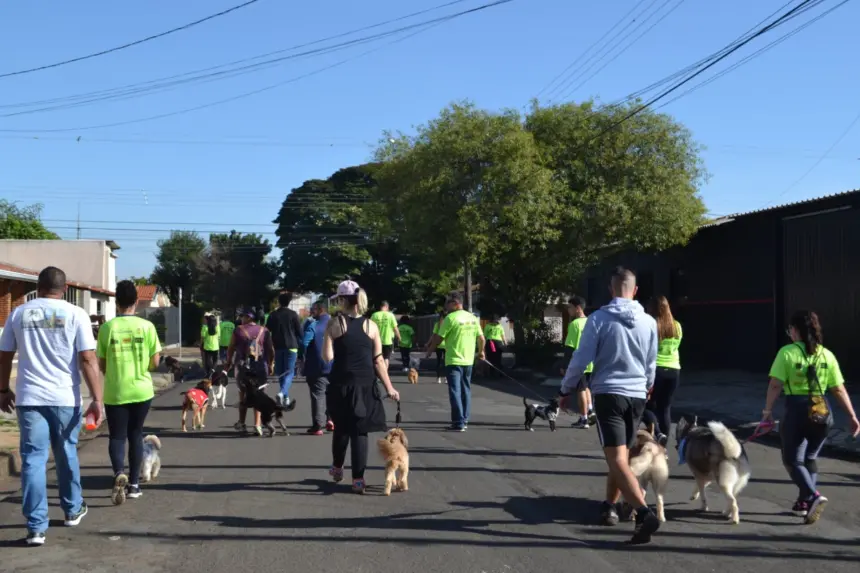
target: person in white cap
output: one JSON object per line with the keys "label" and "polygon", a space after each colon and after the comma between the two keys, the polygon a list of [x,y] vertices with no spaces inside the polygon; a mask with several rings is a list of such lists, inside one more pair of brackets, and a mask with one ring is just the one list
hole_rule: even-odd
{"label": "person in white cap", "polygon": [[341,309],[336,318],[329,321],[324,337],[322,355],[323,360],[332,362],[328,389],[326,394],[328,411],[334,423],[332,446],[333,461],[329,473],[335,482],[343,481],[343,470],[347,449],[351,446],[351,456],[352,488],[355,493],[364,494],[366,484],[364,474],[367,465],[369,433],[387,431],[386,416],[382,401],[384,397],[375,382],[377,378],[382,382],[389,397],[399,402],[400,396],[391,383],[382,353],[382,343],[378,327],[363,315],[367,312],[367,295],[354,281],[346,280],[337,287],[338,304]]}

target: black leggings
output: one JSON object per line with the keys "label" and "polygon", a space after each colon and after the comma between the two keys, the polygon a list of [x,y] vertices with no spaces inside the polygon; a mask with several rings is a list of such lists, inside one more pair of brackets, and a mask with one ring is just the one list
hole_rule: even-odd
{"label": "black leggings", "polygon": [[437,377],[443,378],[446,377],[445,362],[445,349],[438,349],[437,347],[436,351],[437,365]]}
{"label": "black leggings", "polygon": [[655,382],[651,398],[648,402],[646,407],[656,415],[658,422],[658,431],[663,434],[669,436],[671,429],[671,405],[674,394],[680,382],[680,369],[658,367],[656,370]]}
{"label": "black leggings", "polygon": [[210,372],[214,371],[219,359],[219,352],[216,350],[213,351],[205,350],[203,352],[203,367],[206,372],[208,377]]}
{"label": "black leggings", "polygon": [[332,439],[332,446],[333,466],[337,468],[343,468],[345,460],[347,448],[351,445],[351,470],[353,479],[363,479],[367,464],[368,454],[368,434],[355,432],[349,433],[338,430],[338,426],[335,426]]}
{"label": "black leggings", "polygon": [[411,348],[407,348],[401,347],[400,349],[402,364],[403,362],[403,368],[410,368],[410,362]]}
{"label": "black leggings", "polygon": [[106,405],[105,409],[109,432],[109,453],[114,475],[123,473],[125,462],[125,452],[126,442],[128,442],[129,456],[129,472],[128,476],[130,485],[137,485],[143,456],[143,426],[152,401],[151,399],[146,401],[120,405]]}

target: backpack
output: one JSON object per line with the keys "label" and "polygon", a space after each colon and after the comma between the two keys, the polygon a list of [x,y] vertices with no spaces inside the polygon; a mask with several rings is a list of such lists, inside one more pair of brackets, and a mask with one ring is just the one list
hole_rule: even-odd
{"label": "backpack", "polygon": [[265,352],[265,336],[267,331],[264,327],[260,326],[257,336],[255,338],[251,338],[248,334],[246,329],[243,326],[239,328],[245,338],[248,339],[248,349],[247,358],[253,363],[261,363]]}

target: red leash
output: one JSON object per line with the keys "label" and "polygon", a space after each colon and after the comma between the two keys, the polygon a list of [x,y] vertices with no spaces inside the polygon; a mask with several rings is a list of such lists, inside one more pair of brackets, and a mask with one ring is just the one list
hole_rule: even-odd
{"label": "red leash", "polygon": [[773,430],[775,426],[775,422],[771,420],[767,420],[765,421],[761,421],[756,427],[752,435],[742,443],[748,443],[753,441],[768,434]]}

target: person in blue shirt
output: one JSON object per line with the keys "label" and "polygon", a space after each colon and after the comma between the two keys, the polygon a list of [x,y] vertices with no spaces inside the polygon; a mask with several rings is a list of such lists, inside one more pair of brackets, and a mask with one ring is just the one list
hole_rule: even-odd
{"label": "person in blue shirt", "polygon": [[323,342],[324,336],[330,317],[325,300],[321,300],[313,304],[312,315],[316,317],[312,330],[313,334],[305,351],[305,357],[304,370],[310,395],[312,421],[312,425],[306,432],[311,435],[322,436],[325,430],[333,431],[334,426],[326,411],[326,391],[329,383],[328,376],[331,371],[332,363],[324,361],[322,357]]}
{"label": "person in blue shirt", "polygon": [[316,319],[314,315],[314,310],[312,307],[311,314],[305,320],[302,326],[303,333],[303,337],[300,345],[298,351],[299,354],[297,367],[299,372],[304,373],[304,366],[307,349],[311,341],[313,340],[315,331],[314,330]]}

